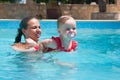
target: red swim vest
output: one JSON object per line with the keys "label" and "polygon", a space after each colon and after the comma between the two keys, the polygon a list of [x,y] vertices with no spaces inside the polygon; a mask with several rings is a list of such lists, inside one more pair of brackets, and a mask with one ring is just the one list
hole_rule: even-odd
{"label": "red swim vest", "polygon": [[73,51],[75,50],[77,46],[77,42],[76,41],[72,41],[72,45],[70,49],[66,50],[64,48],[62,45],[60,38],[61,37],[52,37],[53,41],[54,39],[57,45],[57,48],[56,49],[48,48],[47,52],[55,50],[68,52]]}

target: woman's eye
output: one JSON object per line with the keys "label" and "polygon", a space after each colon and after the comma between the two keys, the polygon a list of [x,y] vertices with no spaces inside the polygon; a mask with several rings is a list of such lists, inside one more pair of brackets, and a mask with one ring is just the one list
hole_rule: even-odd
{"label": "woman's eye", "polygon": [[38,26],[33,26],[32,29],[40,28],[39,29],[42,27]]}

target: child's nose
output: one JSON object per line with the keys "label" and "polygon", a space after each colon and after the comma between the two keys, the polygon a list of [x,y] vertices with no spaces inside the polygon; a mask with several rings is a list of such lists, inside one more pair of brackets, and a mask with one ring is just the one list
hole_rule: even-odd
{"label": "child's nose", "polygon": [[70,29],[70,32],[73,32],[73,29]]}

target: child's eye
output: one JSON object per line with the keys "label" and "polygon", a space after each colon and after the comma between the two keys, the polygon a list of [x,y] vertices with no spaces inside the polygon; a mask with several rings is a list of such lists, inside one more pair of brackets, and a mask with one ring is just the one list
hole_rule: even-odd
{"label": "child's eye", "polygon": [[65,29],[68,30],[70,30],[70,28]]}
{"label": "child's eye", "polygon": [[41,29],[40,25],[39,27],[38,25],[39,29]]}
{"label": "child's eye", "polygon": [[33,26],[32,29],[36,29],[37,27],[38,26]]}
{"label": "child's eye", "polygon": [[72,28],[74,30],[77,28]]}

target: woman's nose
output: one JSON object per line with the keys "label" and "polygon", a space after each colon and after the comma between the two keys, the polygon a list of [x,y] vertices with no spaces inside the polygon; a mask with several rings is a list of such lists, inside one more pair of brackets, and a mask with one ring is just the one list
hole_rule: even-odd
{"label": "woman's nose", "polygon": [[41,32],[41,29],[39,28],[36,29],[37,32]]}

